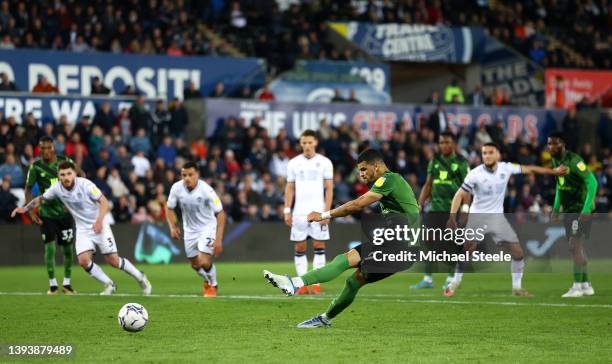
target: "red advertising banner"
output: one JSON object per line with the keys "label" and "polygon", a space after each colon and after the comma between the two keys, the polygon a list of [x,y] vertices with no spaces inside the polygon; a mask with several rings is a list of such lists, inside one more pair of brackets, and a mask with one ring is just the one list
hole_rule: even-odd
{"label": "red advertising banner", "polygon": [[547,69],[545,72],[546,86],[546,107],[565,108],[571,108],[585,97],[588,103],[598,102],[605,107],[610,107],[612,102],[612,71],[601,71],[558,69]]}

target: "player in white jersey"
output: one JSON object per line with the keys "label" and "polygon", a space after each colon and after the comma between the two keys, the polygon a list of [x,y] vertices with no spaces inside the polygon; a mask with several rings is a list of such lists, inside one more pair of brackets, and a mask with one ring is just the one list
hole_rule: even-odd
{"label": "player in white jersey", "polygon": [[[522,288],[522,279],[524,268],[524,254],[517,235],[503,214],[503,205],[509,179],[512,175],[533,173],[555,175],[563,175],[567,168],[561,167],[554,170],[549,168],[530,165],[521,165],[505,162],[500,162],[501,155],[498,146],[493,143],[485,143],[482,148],[482,157],[483,163],[469,172],[460,188],[456,193],[452,202],[448,226],[455,229],[457,225],[456,216],[462,202],[471,194],[473,198],[472,203],[469,209],[468,221],[466,229],[484,229],[484,234],[490,234],[495,243],[500,245],[502,249],[510,254],[512,258],[511,266],[512,278],[512,294],[518,296],[531,296],[528,291]],[[452,296],[462,280],[463,273],[455,273],[455,276],[445,291],[445,296]]]}
{"label": "player in white jersey", "polygon": [[198,166],[193,162],[186,162],[181,169],[182,180],[173,184],[169,194],[166,210],[166,217],[173,239],[180,239],[181,232],[176,223],[177,219],[174,210],[180,205],[183,224],[185,253],[193,269],[204,279],[203,288],[203,297],[217,297],[217,285],[216,268],[212,259],[222,253],[222,242],[226,216],[219,198],[211,186],[199,179]]}
{"label": "player in white jersey", "polygon": [[[313,270],[325,265],[326,259],[325,255],[326,241],[330,239],[329,230],[329,220],[324,220],[320,222],[308,222],[306,218],[311,211],[327,211],[332,208],[333,192],[333,166],[330,160],[324,156],[315,152],[318,142],[316,133],[311,130],[305,130],[300,137],[300,145],[302,149],[302,154],[290,160],[287,169],[287,184],[285,190],[284,222],[291,227],[290,240],[294,242],[295,254],[294,261],[297,275],[301,276],[308,272],[307,245],[307,238],[312,238],[314,252],[313,263]],[[321,290],[320,285],[316,284],[309,289],[303,286],[296,294],[304,294],[309,293],[318,294]]]}
{"label": "player in white jersey", "polygon": [[73,216],[76,224],[76,237],[75,248],[79,264],[93,277],[105,285],[102,295],[109,295],[116,291],[116,285],[92,259],[93,255],[97,250],[103,254],[107,263],[126,272],[138,281],[145,295],[150,295],[152,288],[145,274],[140,271],[127,259],[119,256],[117,252],[117,246],[113,234],[109,225],[104,223],[104,218],[108,212],[109,204],[106,198],[93,182],[85,178],[77,177],[75,164],[70,161],[64,161],[58,165],[58,173],[59,181],[54,183],[44,194],[34,199],[24,207],[15,209],[12,214],[24,213],[38,206],[46,201],[56,198],[60,199]]}

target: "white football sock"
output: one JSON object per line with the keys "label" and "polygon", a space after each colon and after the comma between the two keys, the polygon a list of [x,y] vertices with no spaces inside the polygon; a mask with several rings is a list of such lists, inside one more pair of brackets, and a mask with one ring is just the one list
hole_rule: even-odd
{"label": "white football sock", "polygon": [[522,280],[524,268],[524,259],[518,260],[514,260],[514,258],[511,262],[512,282],[512,288],[515,289],[521,289],[522,287]]}
{"label": "white football sock", "polygon": [[462,279],[464,273],[456,272],[455,273],[453,279],[454,282],[458,284],[461,283]]}
{"label": "white football sock", "polygon": [[202,268],[200,267],[199,269],[195,270],[198,275],[199,275],[203,278],[208,281],[208,279],[206,271]]}
{"label": "white football sock", "polygon": [[301,276],[307,273],[308,271],[308,260],[305,252],[303,253],[297,253],[296,251],[295,255],[294,260],[296,271],[297,276]]}
{"label": "white football sock", "polygon": [[120,266],[119,264],[120,269],[124,271],[133,277],[139,282],[141,282],[144,278],[144,274],[135,267],[128,259],[121,257],[120,260]]}
{"label": "white football sock", "polygon": [[316,249],[314,250],[313,263],[313,269],[317,269],[323,267],[326,263],[326,256],[325,254],[326,252],[324,248],[322,249]]}
{"label": "white football sock", "polygon": [[433,283],[433,277],[430,275],[424,275],[423,280],[424,281],[428,283]]}
{"label": "white football sock", "polygon": [[66,286],[71,285],[71,278],[64,277],[63,280],[63,286]]}
{"label": "white football sock", "polygon": [[583,285],[582,284],[581,282],[574,282],[572,288],[578,290],[582,290]]}
{"label": "white football sock", "polygon": [[206,278],[209,285],[213,286],[217,286],[216,271],[216,267],[213,263],[208,271],[205,271]]}
{"label": "white football sock", "polygon": [[108,284],[112,283],[112,281],[103,271],[100,266],[99,266],[92,261],[90,265],[86,270],[91,276],[99,281],[104,284]]}
{"label": "white football sock", "polygon": [[53,279],[49,279],[49,283],[50,287],[55,286],[57,286],[57,283],[56,278],[51,278]]}

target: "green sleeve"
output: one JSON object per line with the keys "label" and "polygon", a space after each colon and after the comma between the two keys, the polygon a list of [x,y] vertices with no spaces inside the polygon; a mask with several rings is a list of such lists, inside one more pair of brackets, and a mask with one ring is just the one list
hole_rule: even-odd
{"label": "green sleeve", "polygon": [[372,186],[370,191],[380,194],[384,196],[388,196],[392,191],[395,184],[395,177],[392,175],[386,175],[388,176],[383,176],[376,180]]}
{"label": "green sleeve", "polygon": [[567,167],[570,169],[570,173],[574,173],[579,176],[586,181],[586,180],[591,173],[581,157],[576,156],[578,157],[572,158],[571,164]]}
{"label": "green sleeve", "polygon": [[553,212],[559,212],[560,208],[560,192],[559,183],[557,182],[556,186],[555,197],[553,207]]}
{"label": "green sleeve", "polygon": [[470,170],[469,165],[467,161],[464,161],[461,167],[460,168],[461,181],[462,183],[465,179]]}
{"label": "green sleeve", "polygon": [[596,179],[592,173],[589,173],[588,177],[585,180],[587,187],[587,191],[582,213],[589,213],[592,211],[593,203],[597,190],[598,184]]}
{"label": "green sleeve", "polygon": [[429,161],[427,168],[427,174],[428,176],[432,176],[433,174],[433,162],[435,158],[433,158],[433,159]]}
{"label": "green sleeve", "polygon": [[27,175],[26,180],[26,185],[29,189],[30,188],[36,183],[36,173],[34,165],[33,164],[29,166]]}

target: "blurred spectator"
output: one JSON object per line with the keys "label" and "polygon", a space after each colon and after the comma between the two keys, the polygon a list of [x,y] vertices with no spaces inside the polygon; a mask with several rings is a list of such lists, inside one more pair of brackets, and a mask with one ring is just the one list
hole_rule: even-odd
{"label": "blurred spectator", "polygon": [[450,85],[447,86],[444,93],[444,100],[446,104],[455,103],[464,104],[464,98],[462,89],[458,85],[458,80],[453,79]]}
{"label": "blurred spectator", "polygon": [[485,106],[483,105],[488,104],[485,99],[487,99],[486,98],[483,92],[482,87],[479,83],[475,88],[474,91],[471,96],[471,102],[473,106],[478,107]]}
{"label": "blurred spectator", "polygon": [[217,82],[213,90],[210,94],[209,97],[214,98],[225,97],[225,86],[223,82]]}
{"label": "blurred spectator", "polygon": [[171,135],[175,138],[183,138],[188,121],[187,113],[181,100],[176,97],[169,106],[171,116],[170,131]]}
{"label": "blurred spectator", "polygon": [[258,97],[259,100],[264,101],[274,101],[275,99],[275,97],[273,93],[269,90],[269,86],[266,84],[261,92]]}
{"label": "blurred spectator", "polygon": [[577,148],[579,135],[578,128],[578,121],[576,117],[577,112],[575,107],[569,109],[562,122],[562,128],[566,145],[569,150],[574,150]]}
{"label": "blurred spectator", "polygon": [[46,76],[39,76],[38,82],[37,83],[32,90],[33,93],[59,93],[59,92],[58,88],[51,84]]}
{"label": "blurred spectator", "polygon": [[115,124],[115,116],[111,109],[111,105],[109,101],[104,101],[97,111],[94,117],[93,121],[93,125],[101,127],[105,134],[110,134],[111,130]]}
{"label": "blurred spectator", "polygon": [[110,89],[105,86],[97,75],[92,79],[91,94],[94,95],[106,95],[110,94]]}
{"label": "blurred spectator", "polygon": [[6,91],[13,92],[18,91],[18,90],[14,82],[9,79],[8,75],[4,72],[0,72],[0,91]]}
{"label": "blurred spectator", "polygon": [[199,89],[197,89],[194,82],[189,80],[188,87],[184,89],[183,94],[184,99],[187,100],[193,98],[202,98],[203,96]]}
{"label": "blurred spectator", "polygon": [[156,156],[164,161],[165,166],[173,166],[177,153],[176,148],[171,137],[167,135],[163,138],[163,142],[159,145]]}
{"label": "blurred spectator", "polygon": [[2,183],[0,187],[0,223],[11,223],[16,221],[16,219],[10,216],[12,212],[17,206],[18,198],[10,191],[11,187],[11,179],[10,175],[6,175],[2,177]]}
{"label": "blurred spectator", "polygon": [[331,102],[336,103],[340,102],[344,102],[346,100],[342,97],[340,89],[337,89],[337,87],[334,91],[334,95],[331,100]]}
{"label": "blurred spectator", "polygon": [[144,150],[137,150],[135,154],[131,159],[131,163],[134,167],[134,171],[137,177],[144,178],[147,172],[151,169],[151,165],[149,161],[145,156]]}
{"label": "blurred spectator", "polygon": [[346,102],[353,103],[359,103],[361,102],[357,99],[356,94],[354,89],[350,89],[349,93],[349,97],[346,101]]}
{"label": "blurred spectator", "polygon": [[437,140],[440,133],[447,131],[450,126],[448,117],[444,108],[441,104],[438,104],[435,111],[430,114],[427,123],[427,127],[434,132],[435,138]]}
{"label": "blurred spectator", "polygon": [[129,117],[131,124],[131,128],[132,134],[136,134],[136,130],[142,129],[149,130],[151,116],[145,105],[145,100],[143,96],[138,96],[135,103],[134,102],[129,110]]}
{"label": "blurred spectator", "polygon": [[141,128],[137,130],[136,135],[131,139],[130,144],[130,148],[133,153],[137,153],[141,151],[148,156],[152,150],[152,146],[150,140],[147,136],[145,128]]}
{"label": "blurred spectator", "polygon": [[0,167],[0,178],[4,178],[6,176],[10,176],[11,187],[18,188],[22,188],[25,183],[25,178],[24,173],[22,168],[16,160],[15,155],[11,154],[8,154],[5,159],[4,163]]}

